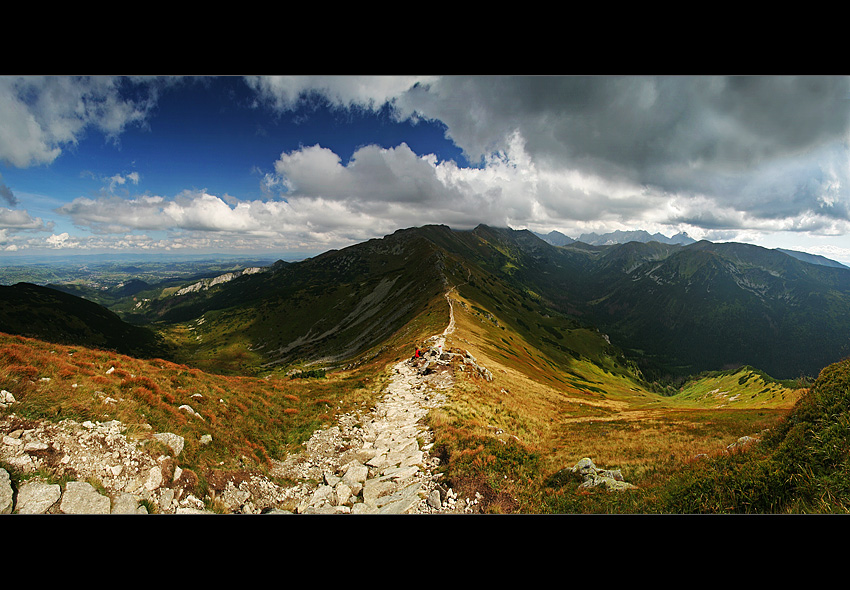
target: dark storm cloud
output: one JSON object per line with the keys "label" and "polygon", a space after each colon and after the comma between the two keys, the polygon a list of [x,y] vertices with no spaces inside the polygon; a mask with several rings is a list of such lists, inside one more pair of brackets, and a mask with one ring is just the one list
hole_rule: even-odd
{"label": "dark storm cloud", "polygon": [[521,131],[528,153],[540,162],[570,164],[598,174],[615,175],[640,183],[656,184],[673,191],[685,189],[696,180],[698,188],[707,181],[697,175],[718,170],[742,170],[768,159],[786,156],[844,137],[848,127],[848,77],[774,77],[752,76],[728,77],[683,76],[662,77],[620,76],[466,77],[447,77],[411,93],[404,105],[445,122],[452,138],[474,158],[487,153],[514,129]]}
{"label": "dark storm cloud", "polygon": [[[395,103],[401,115],[413,113],[445,122],[448,135],[474,162],[520,138],[525,153],[539,172],[575,173],[586,182],[605,179],[595,194],[604,196],[616,187],[632,187],[634,198],[619,197],[606,204],[593,197],[599,220],[604,213],[633,214],[636,208],[625,205],[645,202],[644,194],[654,194],[656,207],[667,200],[670,212],[666,222],[660,215],[654,218],[661,223],[690,223],[704,228],[761,226],[779,220],[792,224],[795,217],[814,216],[830,219],[850,219],[847,137],[850,126],[850,78],[833,76],[449,76],[418,85]],[[545,199],[550,212],[573,210],[581,197],[562,190]]]}

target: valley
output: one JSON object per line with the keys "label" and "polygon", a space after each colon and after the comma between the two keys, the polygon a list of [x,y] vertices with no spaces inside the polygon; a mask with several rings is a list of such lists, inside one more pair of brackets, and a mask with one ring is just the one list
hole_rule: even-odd
{"label": "valley", "polygon": [[[770,461],[769,450],[739,452],[788,429],[788,417],[808,399],[820,370],[846,356],[850,280],[843,269],[810,263],[780,252],[727,244],[635,242],[602,246],[573,242],[558,247],[528,232],[480,226],[471,232],[425,225],[300,261],[204,270],[191,276],[152,279],[137,290],[89,301],[83,290],[54,286],[55,299],[32,297],[34,285],[3,286],[5,316],[0,315],[0,386],[16,400],[1,410],[8,438],[45,421],[118,422],[137,441],[150,441],[155,433],[175,433],[186,442],[178,457],[151,441],[143,445],[195,480],[166,486],[168,498],[193,496],[202,511],[246,512],[245,503],[221,502],[227,484],[261,477],[281,489],[302,489],[299,503],[283,493],[261,510],[307,511],[300,502],[329,484],[320,471],[300,478],[280,465],[308,458],[311,438],[344,429],[351,436],[334,442],[336,458],[351,460],[363,441],[352,434],[372,423],[417,345],[427,352],[438,342],[442,352],[409,388],[437,402],[415,420],[421,461],[409,476],[429,479],[406,510],[424,509],[438,480],[446,503],[448,488],[471,513],[624,513],[717,511],[748,512],[755,505],[710,504],[687,494],[729,460],[741,469],[756,469],[742,457]],[[618,493],[587,486],[570,470],[586,457],[602,468],[616,470],[633,488]],[[45,456],[32,472],[12,467],[15,488],[33,478],[62,481],[60,463]],[[809,511],[816,505],[794,499],[772,504],[775,511]],[[328,512],[349,512],[363,499],[327,500]],[[175,511],[178,503],[160,504],[145,497],[149,510]],[[146,348],[125,348],[144,340]]]}

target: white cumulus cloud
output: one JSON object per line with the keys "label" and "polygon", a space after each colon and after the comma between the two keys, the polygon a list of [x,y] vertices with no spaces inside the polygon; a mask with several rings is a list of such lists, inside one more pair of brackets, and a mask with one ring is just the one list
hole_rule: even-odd
{"label": "white cumulus cloud", "polygon": [[140,87],[144,91],[140,99],[129,99],[122,94],[122,86],[136,84],[132,79],[107,76],[0,76],[0,160],[18,168],[51,163],[69,146],[74,145],[88,128],[98,129],[111,139],[116,139],[128,125],[143,123],[156,100],[157,90],[166,80],[154,82],[147,81]]}

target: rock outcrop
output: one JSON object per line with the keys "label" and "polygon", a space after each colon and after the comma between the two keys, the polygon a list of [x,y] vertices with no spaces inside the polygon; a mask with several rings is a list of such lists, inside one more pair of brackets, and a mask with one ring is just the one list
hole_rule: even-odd
{"label": "rock outcrop", "polygon": [[597,468],[590,458],[582,458],[575,466],[570,469],[571,473],[577,474],[583,478],[583,483],[578,487],[583,488],[596,487],[601,486],[611,491],[619,491],[637,488],[632,484],[625,482],[620,470],[605,470]]}
{"label": "rock outcrop", "polygon": [[491,372],[485,367],[478,364],[474,356],[469,352],[454,348],[448,351],[443,351],[442,346],[438,344],[430,347],[421,355],[421,360],[414,362],[414,365],[421,375],[427,375],[440,370],[439,367],[447,367],[453,364],[457,366],[462,371],[468,371],[473,373],[488,381],[492,381],[493,377]]}
{"label": "rock outcrop", "polygon": [[210,279],[205,279],[184,287],[175,292],[173,296],[180,296],[185,294],[207,290],[217,285],[231,281],[244,275],[256,274],[265,270],[261,267],[250,267],[238,271],[228,272]]}
{"label": "rock outcrop", "polygon": [[[0,462],[30,477],[18,487],[15,505],[9,512],[33,514],[74,513],[108,514],[113,513],[146,513],[148,505],[157,512],[172,513],[185,509],[204,509],[204,502],[192,495],[190,478],[186,478],[174,459],[181,452],[184,442],[181,436],[171,433],[156,433],[149,437],[128,438],[125,426],[117,421],[99,422],[64,420],[58,423],[24,420],[11,413],[0,420]],[[150,442],[158,440],[171,449],[171,455],[157,455],[148,449]],[[55,473],[56,479],[71,478],[63,487],[32,475],[39,473]],[[8,471],[5,478],[0,473],[0,505],[6,500]]]}

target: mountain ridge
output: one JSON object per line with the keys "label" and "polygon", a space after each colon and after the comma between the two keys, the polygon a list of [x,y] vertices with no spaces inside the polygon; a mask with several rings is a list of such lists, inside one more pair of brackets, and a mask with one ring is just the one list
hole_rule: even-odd
{"label": "mountain ridge", "polygon": [[[684,246],[634,242],[607,246],[585,246],[579,242],[556,248],[541,238],[529,243],[529,232],[478,227],[472,233],[497,236],[492,238],[505,253],[514,247],[511,265],[517,269],[503,275],[546,297],[551,305],[595,325],[612,336],[612,340],[642,359],[647,370],[658,361],[665,366],[660,372],[692,372],[748,363],[781,378],[799,377],[800,373],[815,375],[824,366],[850,352],[845,336],[850,308],[850,274],[844,269],[809,263],[777,251],[749,244],[696,242]],[[611,266],[614,257],[620,257],[631,251],[632,261],[628,268]],[[797,342],[797,347],[781,344]],[[709,358],[700,358],[710,350]]]}
{"label": "mountain ridge", "polygon": [[[742,365],[753,365],[780,379],[811,375],[850,351],[845,333],[850,315],[850,273],[845,269],[809,262],[782,252],[748,244],[699,241],[685,245],[635,241],[601,246],[576,241],[557,247],[530,231],[480,225],[470,230],[454,230],[444,224],[414,227],[297,262],[279,262],[257,273],[244,273],[221,285],[208,281],[195,291],[175,286],[169,296],[135,303],[132,311],[122,308],[128,321],[153,327],[167,336],[170,347],[184,355],[184,360],[228,367],[232,371],[322,363],[342,363],[366,353],[425,309],[435,313],[443,305],[442,292],[450,282],[504,315],[512,330],[522,332],[556,356],[577,349],[553,337],[568,325],[598,329],[637,363],[648,378],[663,378]],[[546,315],[562,317],[562,329],[538,319]]]}
{"label": "mountain ridge", "polygon": [[[375,408],[378,393],[408,366],[415,346],[425,346],[428,362],[417,366],[423,376],[454,381],[446,409],[435,407],[426,421],[436,434],[427,452],[439,460],[442,480],[477,510],[496,512],[583,512],[661,509],[657,478],[675,467],[692,465],[696,452],[749,440],[786,413],[802,391],[749,367],[689,381],[686,386],[657,388],[640,363],[649,353],[624,350],[625,318],[638,323],[639,331],[657,335],[666,324],[690,337],[678,322],[707,308],[729,308],[751,322],[754,302],[761,302],[765,314],[785,300],[819,315],[828,308],[805,299],[814,289],[841,319],[845,271],[808,264],[775,251],[706,243],[683,246],[655,242],[600,246],[578,243],[556,248],[530,232],[480,225],[469,231],[441,226],[411,228],[297,263],[285,264],[197,291],[150,302],[147,320],[187,353],[177,364],[161,360],[145,361],[6,338],[0,359],[9,368],[2,385],[14,393],[16,407],[30,422],[15,420],[3,427],[8,438],[21,437],[13,458],[24,461],[24,438],[36,431],[32,417],[83,415],[126,420],[133,430],[177,433],[187,444],[179,458],[174,454],[156,480],[157,465],[150,467],[151,487],[162,510],[173,510],[179,493],[192,493],[207,508],[225,499],[228,511],[253,511],[241,484],[257,480],[250,469],[279,474],[284,452],[304,446],[308,460],[319,441],[357,422],[349,410]],[[620,476],[639,486],[616,500],[571,478],[570,471],[591,455],[602,464],[625,468]],[[300,496],[312,504],[346,489],[336,487],[344,473],[294,472]],[[369,469],[377,487],[383,478],[410,477],[412,466],[380,473],[377,459]],[[343,466],[356,450],[343,445],[330,450]],[[722,347],[730,340],[722,325],[711,338]],[[436,400],[435,392],[417,381],[423,400]],[[48,448],[41,457],[60,464],[61,454]],[[383,492],[371,486],[362,496],[372,502]],[[315,361],[331,371],[300,371]],[[161,446],[153,446],[152,459],[166,457]],[[437,333],[446,336],[445,347],[433,346]],[[597,325],[594,313],[610,321]],[[456,328],[449,338],[446,322]]]}
{"label": "mountain ridge", "polygon": [[[599,234],[593,232],[581,234],[578,238],[572,238],[556,230],[552,230],[547,234],[532,232],[539,238],[555,246],[565,246],[579,242],[593,246],[607,246],[617,244],[624,244],[631,241],[647,243],[654,241],[664,244],[671,244],[688,245],[699,241],[692,238],[684,231],[669,237],[659,233],[651,234],[644,230],[632,230],[626,231],[620,230]],[[774,248],[778,251],[793,257],[813,264],[850,269],[847,265],[821,255],[817,255],[785,248]]]}

